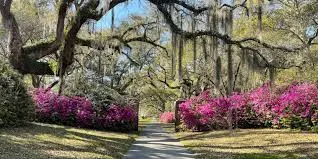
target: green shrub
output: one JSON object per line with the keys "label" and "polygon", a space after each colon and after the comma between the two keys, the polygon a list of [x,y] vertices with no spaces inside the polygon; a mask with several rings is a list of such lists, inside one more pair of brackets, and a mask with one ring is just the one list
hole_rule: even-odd
{"label": "green shrub", "polygon": [[30,120],[33,116],[35,109],[31,98],[29,95],[20,75],[11,69],[5,64],[0,62],[0,127],[9,126],[15,126],[23,124],[25,121]]}
{"label": "green shrub", "polygon": [[285,127],[293,129],[309,130],[310,130],[310,126],[308,124],[307,120],[304,119],[298,116],[290,116],[292,117],[282,119],[283,128],[284,127]]}
{"label": "green shrub", "polygon": [[314,126],[311,128],[312,132],[318,133],[318,125]]}

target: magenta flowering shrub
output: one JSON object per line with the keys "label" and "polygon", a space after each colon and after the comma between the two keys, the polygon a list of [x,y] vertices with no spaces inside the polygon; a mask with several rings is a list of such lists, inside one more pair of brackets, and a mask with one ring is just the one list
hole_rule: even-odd
{"label": "magenta flowering shrub", "polygon": [[[298,118],[299,120],[303,120],[304,124],[307,124],[308,126],[312,126],[317,123],[317,117],[318,111],[317,113],[318,95],[318,89],[316,85],[311,83],[292,83],[286,90],[279,98],[279,103],[274,105],[272,109],[275,116],[275,124],[280,124],[278,119],[286,119],[290,120]],[[289,127],[298,127],[292,124],[294,123],[290,123]]]}
{"label": "magenta flowering shrub", "polygon": [[199,96],[194,96],[192,97],[188,100],[180,104],[179,108],[180,112],[181,119],[182,119],[186,128],[189,129],[196,131],[203,131],[211,129],[221,128],[226,127],[227,123],[226,122],[226,113],[228,110],[230,103],[228,98],[221,97],[219,98],[212,98],[209,91],[204,91],[206,92],[202,92]]}
{"label": "magenta flowering shrub", "polygon": [[197,107],[195,102],[194,101],[193,96],[192,98],[184,102],[179,105],[179,111],[181,118],[187,129],[191,129],[193,130],[197,129],[202,125],[199,121],[199,119],[198,115],[196,111],[196,107]]}
{"label": "magenta flowering shrub", "polygon": [[58,97],[54,93],[49,91],[47,92],[46,93],[44,89],[38,89],[34,90],[33,94],[33,100],[36,104],[36,114],[38,119],[43,120],[51,118],[53,110],[53,106],[52,108],[53,102]]}
{"label": "magenta flowering shrub", "polygon": [[272,122],[273,118],[272,107],[275,105],[279,104],[279,100],[278,99],[280,94],[276,92],[275,91],[276,88],[272,90],[271,89],[269,83],[265,83],[264,85],[246,93],[249,99],[248,100],[249,105],[251,106],[251,110],[255,113],[253,117],[257,118],[257,122],[259,126],[266,124],[268,126],[270,126]]}
{"label": "magenta flowering shrub", "polygon": [[133,108],[130,106],[121,107],[121,106],[114,104],[113,104],[109,107],[110,108],[103,113],[98,119],[98,123],[100,126],[101,127],[105,129],[109,129],[118,131],[122,131],[129,130],[133,129],[134,123],[137,122],[137,115]]}
{"label": "magenta flowering shrub", "polygon": [[175,117],[173,112],[165,112],[159,115],[161,116],[158,118],[160,118],[160,122],[167,123],[173,123],[175,121]]}
{"label": "magenta flowering shrub", "polygon": [[230,105],[232,113],[233,122],[233,126],[241,128],[256,128],[263,127],[264,123],[261,117],[256,112],[255,108],[258,108],[250,102],[250,93],[233,93],[233,95],[229,97],[230,99]]}
{"label": "magenta flowering shrub", "polygon": [[92,120],[94,117],[95,112],[94,112],[92,104],[92,102],[85,98],[81,97],[73,97],[71,101],[73,101],[73,104],[69,105],[72,107],[68,108],[72,111],[76,110],[76,122],[78,126],[87,127],[91,127],[92,125]]}
{"label": "magenta flowering shrub", "polygon": [[112,105],[108,107],[103,110],[99,109],[95,109],[91,101],[84,97],[76,97],[78,96],[71,97],[61,96],[51,91],[47,91],[43,89],[36,89],[33,93],[33,99],[36,105],[36,119],[41,122],[45,122],[52,123],[68,125],[73,126],[91,128],[102,129],[119,130],[124,131],[131,130],[132,126],[136,123],[137,115],[135,111],[132,107],[128,106],[123,107],[118,105]]}
{"label": "magenta flowering shrub", "polygon": [[266,127],[270,126],[281,127],[302,128],[305,126],[313,126],[318,124],[318,110],[317,106],[318,102],[318,88],[315,84],[309,83],[294,83],[287,87],[275,88],[271,91],[269,84],[267,83],[262,86],[248,92],[242,93],[234,93],[228,97],[219,97],[213,98],[208,91],[203,92],[198,96],[194,96],[182,103],[179,107],[181,119],[187,129],[190,129],[196,131],[201,131],[215,129],[221,129],[228,128],[228,123],[227,118],[231,112],[232,116],[232,125],[241,128],[247,128]]}
{"label": "magenta flowering shrub", "polygon": [[275,95],[271,93],[270,87],[268,83],[267,83],[262,86],[251,91],[248,96],[249,96],[249,101],[253,108],[257,114],[258,115],[263,116],[265,119],[268,111],[269,112],[271,108],[271,103],[272,105],[273,100],[275,100]]}
{"label": "magenta flowering shrub", "polygon": [[83,97],[71,97],[61,96],[51,91],[47,91],[43,89],[36,89],[33,94],[33,99],[36,104],[36,114],[37,120],[44,122],[60,123],[63,124],[82,127],[88,127],[92,126],[93,111],[92,104],[89,100]]}

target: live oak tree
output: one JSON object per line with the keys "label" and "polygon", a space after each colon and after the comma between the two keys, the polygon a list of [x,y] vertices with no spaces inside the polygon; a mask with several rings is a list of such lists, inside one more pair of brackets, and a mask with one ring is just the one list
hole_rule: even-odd
{"label": "live oak tree", "polygon": [[[200,0],[193,2],[182,0],[143,0],[156,9],[167,25],[172,33],[172,41],[171,76],[175,78],[176,66],[178,66],[178,72],[180,88],[182,83],[186,83],[189,70],[183,63],[184,47],[189,40],[193,40],[193,66],[194,74],[199,74],[196,61],[199,56],[196,48],[201,48],[207,62],[205,66],[210,68],[211,73],[206,73],[206,75],[212,74],[215,77],[206,81],[211,81],[218,90],[220,86],[227,85],[226,92],[231,93],[235,86],[236,76],[234,76],[240,72],[238,64],[238,69],[232,70],[234,65],[231,62],[231,53],[227,61],[228,67],[228,74],[222,74],[222,65],[224,58],[221,57],[221,48],[218,46],[220,42],[231,47],[235,52],[233,55],[244,52],[255,61],[261,61],[265,68],[269,68],[271,77],[273,77],[273,70],[279,68],[286,68],[286,66],[269,61],[265,52],[273,52],[292,53],[299,52],[313,45],[316,36],[309,38],[301,38],[304,43],[296,46],[290,46],[272,42],[263,38],[247,35],[243,37],[231,36],[230,34],[218,29],[220,25],[220,17],[225,16],[223,10],[228,10],[232,11],[241,10],[247,17],[255,15],[253,12],[255,7],[258,8],[257,15],[260,29],[264,15],[261,7],[266,1],[258,1],[248,0],[236,1],[232,4],[222,4],[222,1],[216,1],[210,4],[211,1]],[[119,4],[129,2],[128,0],[55,0],[57,10],[56,15],[55,37],[51,40],[43,42],[33,42],[31,46],[23,43],[24,36],[21,32],[21,28],[16,19],[15,15],[11,12],[12,0],[0,0],[0,8],[3,24],[9,34],[8,38],[9,60],[13,67],[23,74],[44,75],[50,75],[57,74],[62,78],[75,60],[74,56],[76,51],[76,46],[87,46],[99,50],[104,50],[110,48],[121,51],[123,45],[109,46],[113,43],[97,43],[98,39],[85,39],[78,36],[79,32],[89,20],[98,20]],[[130,39],[124,39],[124,35],[117,35],[105,40],[116,39],[121,43],[125,45],[130,42],[134,41],[147,43],[163,49],[163,47],[158,44],[158,40],[151,40],[145,36],[141,36]],[[59,60],[59,67],[58,72],[55,72],[48,63],[41,59],[54,54]],[[193,24],[192,29],[187,26],[189,19],[192,19]],[[198,39],[202,39],[203,47],[197,47]],[[208,19],[208,24],[203,23],[201,19]],[[225,81],[223,77],[227,76],[229,80]],[[230,26],[229,21],[224,23]],[[284,6],[286,1],[281,1]],[[204,79],[200,74],[200,80]]]}

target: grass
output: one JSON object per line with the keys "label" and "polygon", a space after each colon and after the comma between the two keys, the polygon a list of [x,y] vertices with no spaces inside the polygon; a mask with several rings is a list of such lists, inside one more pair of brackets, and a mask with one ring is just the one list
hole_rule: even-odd
{"label": "grass", "polygon": [[174,133],[173,124],[163,124],[164,129],[172,133],[187,147],[193,152],[198,154],[198,158],[215,159],[318,159],[318,133],[303,132],[294,130],[261,129],[244,129],[234,130],[233,132],[225,131],[195,132],[186,132]]}
{"label": "grass", "polygon": [[[26,126],[15,128],[6,128],[0,129],[0,158],[3,159],[46,159],[50,158],[59,159],[97,159],[120,158],[127,152],[130,146],[139,133],[123,133],[99,131],[75,128],[49,124],[35,123],[31,123]],[[151,120],[148,119],[139,121],[140,129],[141,129]]]}

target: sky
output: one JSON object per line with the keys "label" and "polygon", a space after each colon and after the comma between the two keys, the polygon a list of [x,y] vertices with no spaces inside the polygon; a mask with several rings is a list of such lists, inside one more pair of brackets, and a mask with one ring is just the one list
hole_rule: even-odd
{"label": "sky", "polygon": [[[150,6],[144,1],[146,0],[129,0],[128,3],[129,4],[123,3],[118,5],[114,8],[115,10],[115,26],[117,26],[121,23],[120,22],[129,18],[129,15],[146,15],[147,13],[147,8]],[[110,28],[111,26],[111,11],[107,11],[109,12],[103,16],[102,19],[97,22],[96,26],[97,28],[95,29],[99,30],[105,28]],[[222,4],[223,3],[232,4],[234,0],[223,0]]]}
{"label": "sky", "polygon": [[[129,15],[143,15],[147,14],[147,9],[148,5],[146,4],[144,0],[129,0],[128,4],[124,3],[118,5],[114,8],[115,10],[115,26],[117,26],[121,23],[120,22],[129,18]],[[97,23],[96,25],[96,29],[102,29],[106,27],[106,28],[110,28],[111,26],[111,11],[107,11],[109,12],[103,16]]]}

